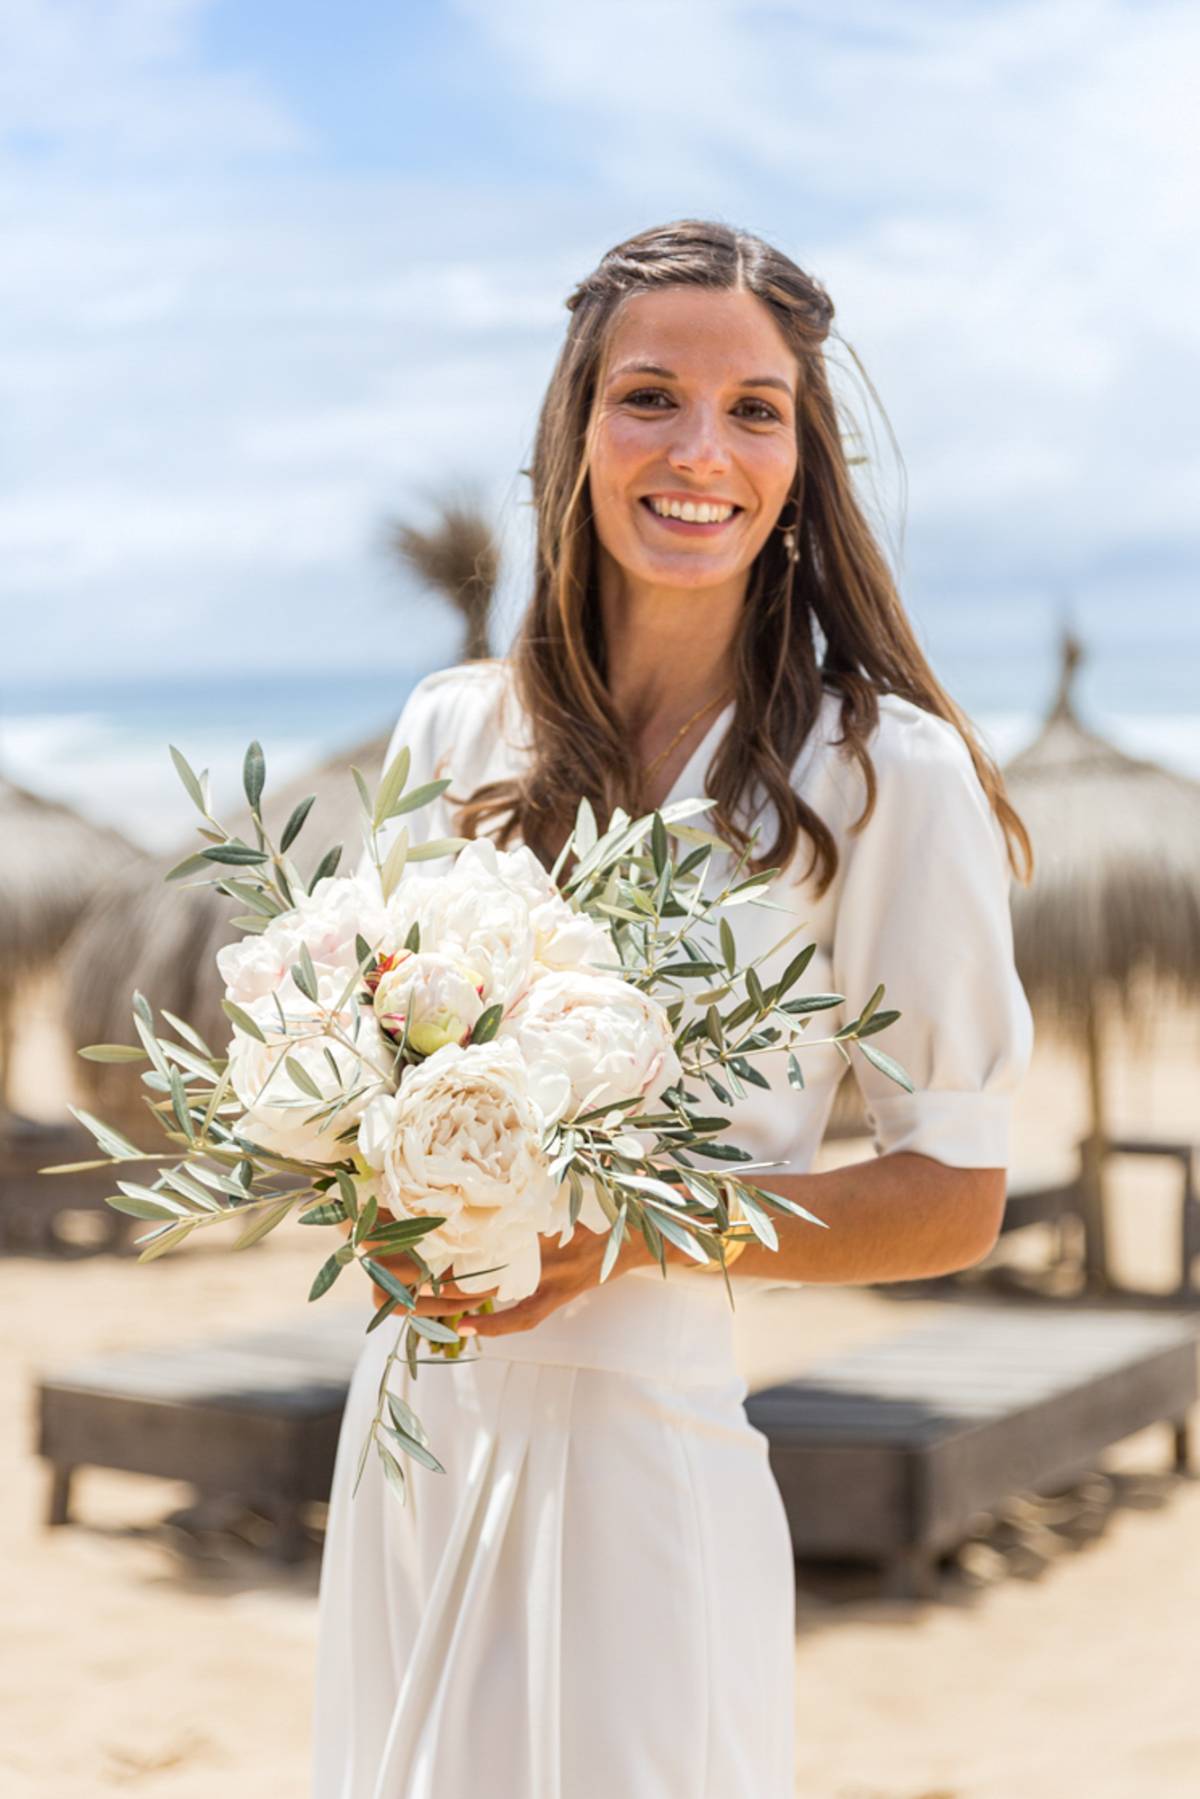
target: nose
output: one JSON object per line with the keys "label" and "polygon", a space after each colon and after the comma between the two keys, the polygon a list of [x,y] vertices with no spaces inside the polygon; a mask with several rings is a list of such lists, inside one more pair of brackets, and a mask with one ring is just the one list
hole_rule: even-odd
{"label": "nose", "polygon": [[730,456],[723,440],[716,408],[697,405],[682,410],[679,416],[679,426],[667,455],[667,459],[672,468],[687,473],[700,480],[707,480],[727,469]]}

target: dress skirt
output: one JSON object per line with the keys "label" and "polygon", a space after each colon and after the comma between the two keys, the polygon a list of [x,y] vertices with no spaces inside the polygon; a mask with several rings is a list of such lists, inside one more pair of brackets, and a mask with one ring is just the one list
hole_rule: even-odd
{"label": "dress skirt", "polygon": [[795,1582],[787,1518],[768,1463],[766,1439],[744,1416],[745,1383],[735,1368],[729,1300],[718,1276],[675,1269],[635,1271],[582,1295],[530,1330],[476,1342],[457,1362],[422,1362],[415,1382],[399,1357],[389,1381],[421,1416],[444,1474],[405,1460],[407,1500],[390,1488],[372,1448],[356,1497],[350,1491],[396,1327],[390,1319],[364,1339],[342,1424],[321,1575],[314,1720],[313,1799],[663,1799],[792,1799]]}

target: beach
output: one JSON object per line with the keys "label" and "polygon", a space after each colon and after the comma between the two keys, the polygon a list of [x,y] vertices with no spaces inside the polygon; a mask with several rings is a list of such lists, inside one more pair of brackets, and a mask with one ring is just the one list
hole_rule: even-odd
{"label": "beach", "polygon": [[[250,1542],[254,1519],[195,1530],[169,1518],[191,1498],[186,1486],[90,1469],[77,1476],[72,1527],[44,1528],[48,1473],[33,1453],[32,1384],[37,1371],[97,1355],[296,1318],[315,1263],[311,1232],[286,1224],[261,1247],[237,1256],[203,1238],[148,1266],[110,1255],[63,1262],[17,1256],[0,1259],[0,1453],[10,1474],[1,1570],[6,1600],[0,1712],[0,1788],[7,1799],[85,1799],[124,1789],[148,1799],[303,1799],[306,1791],[319,1551],[319,1507],[309,1557],[297,1568],[277,1567]],[[1165,1423],[1131,1438],[1104,1457],[1097,1473],[1054,1501],[1016,1501],[965,1547],[932,1602],[884,1598],[870,1569],[805,1568],[797,1590],[797,1799],[1192,1799],[1200,1786],[1200,1728],[1193,1673],[1200,1594],[1200,1483],[1170,1473],[1170,1432]],[[751,1388],[800,1371],[834,1352],[934,1320],[965,1298],[812,1285],[741,1301],[737,1321],[740,1362]],[[1151,1049],[1118,1039],[1109,1069],[1113,1132],[1193,1136],[1200,1019],[1165,1009]],[[1176,1281],[1177,1172],[1132,1160],[1115,1165],[1110,1230],[1116,1278],[1160,1296]],[[1016,1109],[1013,1175],[1052,1179],[1084,1122],[1082,1072],[1070,1052],[1041,1040]],[[56,994],[47,985],[28,1009],[15,1070],[14,1103],[29,1115],[54,1116],[73,1073],[55,1027]],[[991,1262],[1036,1269],[1051,1252],[1049,1227],[1037,1227],[999,1246]],[[827,1143],[820,1167],[870,1154],[867,1143]],[[355,1303],[348,1281],[320,1304]]]}
{"label": "beach", "polygon": [[[819,1490],[848,1528],[857,1502],[938,1532],[1008,1480],[1042,1485],[973,1513],[962,1542],[902,1597],[902,1581],[854,1564],[796,1567],[794,1799],[1200,1799],[1200,1402],[1189,1460],[1174,1418],[1095,1452],[1120,1417],[1179,1413],[1200,1328],[1200,611],[1194,455],[1179,441],[1199,365],[1194,76],[1200,8],[1073,1],[1001,6],[0,4],[0,1799],[335,1799],[309,1790],[325,1507],[202,1498],[186,1483],[91,1467],[53,1469],[38,1456],[39,1381],[129,1353],[131,1387],[179,1378],[168,1405],[66,1395],[59,1456],[87,1447],[245,1488],[289,1484],[305,1456],[278,1413],[305,1412],[313,1390],[290,1343],[275,1356],[278,1406],[228,1414],[259,1375],[238,1337],[310,1330],[330,1312],[365,1331],[372,1297],[361,1267],[307,1303],[342,1240],[291,1218],[240,1254],[238,1224],[140,1264],[142,1226],[102,1202],[166,1147],[140,1101],[167,1093],[182,1145],[207,1042],[249,1117],[243,1139],[308,1128],[354,1046],[288,1027],[285,1007],[328,1006],[360,1049],[444,1037],[490,1047],[531,944],[543,972],[586,939],[503,894],[493,941],[423,884],[445,864],[417,791],[446,787],[445,833],[546,844],[576,815],[584,844],[627,803],[662,795],[647,857],[657,898],[594,885],[624,954],[669,915],[679,995],[725,960],[752,1009],[766,968],[796,928],[829,950],[791,985],[852,987],[853,1057],[906,1083],[876,1031],[896,1007],[923,1062],[917,1141],[1001,1161],[992,1101],[1024,1033],[1009,962],[1025,982],[1038,1039],[1014,1111],[1007,1220],[1105,1190],[1106,1299],[1074,1214],[1004,1234],[977,1266],[940,1278],[863,1287],[745,1279],[735,1267],[737,1362],[749,1394],[874,1345],[869,1374],[843,1368],[830,1435],[864,1425],[885,1440],[806,1462],[792,1520]],[[637,1395],[601,1382],[596,1427],[550,1403],[520,1407],[538,1451],[514,1484],[488,1477],[502,1520],[460,1532],[464,1563],[427,1606],[418,1647],[478,1641],[482,1675],[446,1681],[417,1791],[368,1799],[699,1799],[657,1744],[702,1748],[738,1703],[739,1794],[708,1755],[704,1799],[784,1799],[782,1761],[762,1721],[787,1690],[791,1592],[782,1523],[760,1542],[766,1439],[695,1439],[647,1407],[643,1450],[632,1443]],[[692,942],[662,832],[712,781],[724,828],[786,825],[790,797],[821,930],[790,896],[770,948],[741,967],[736,923]],[[564,1579],[596,1574],[621,1614],[619,1655],[569,1601],[557,1659],[590,1684],[599,1732],[630,1730],[637,1792],[517,1792],[527,1779],[491,1723],[509,1674],[545,1735],[578,1727],[546,1646],[541,1581],[566,1516]],[[551,1196],[531,1142],[512,1142],[550,1091],[533,1051],[553,1005],[508,1022],[530,1053],[427,1147],[450,1158],[465,1140],[531,1207]],[[806,1065],[750,1095],[740,1004],[708,1006],[708,1038],[762,1130],[745,1141],[768,1187],[771,1147],[825,1102]],[[835,1197],[843,1243],[934,1261],[922,1225],[937,1170],[919,1156],[879,1178],[862,1208]],[[61,1206],[35,1165],[88,1156],[87,1109],[150,1153],[83,1179]],[[583,1018],[569,1062],[576,1124],[626,1051],[617,1025]],[[374,863],[389,920],[372,901],[271,935],[276,901],[316,918],[339,877]],[[874,1149],[837,1104],[813,1172],[850,1166],[842,1195],[865,1189]],[[892,1343],[984,1312],[1022,1312],[1020,1342]],[[515,675],[515,704],[494,712],[434,673],[502,659]],[[373,1113],[361,1146],[399,1166],[426,1148],[408,1137],[402,1094]],[[141,996],[176,1036],[168,1061],[76,1046],[126,1044]],[[352,1732],[341,1799],[376,1784],[373,1726]],[[1116,1329],[1143,1316],[1196,1339],[1127,1356]],[[277,1067],[304,1104],[279,1114],[271,1030],[256,1044],[258,1002],[284,1016]],[[242,929],[235,1005],[224,1011],[213,956]],[[596,1307],[604,1363],[630,1349],[620,1307]],[[1097,1013],[1113,995],[1138,997],[1143,1038]],[[759,1668],[779,1678],[743,1705],[725,1672]],[[398,1620],[354,1633],[354,1679]],[[865,811],[884,816],[861,838],[842,805],[865,777]],[[669,1622],[692,1654],[654,1650],[647,1617]],[[702,1528],[719,1470],[729,1535]],[[509,816],[453,817],[474,791]]]}

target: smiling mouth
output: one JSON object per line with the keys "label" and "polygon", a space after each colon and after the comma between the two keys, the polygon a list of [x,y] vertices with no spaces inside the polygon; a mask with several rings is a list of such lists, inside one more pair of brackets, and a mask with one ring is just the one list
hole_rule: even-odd
{"label": "smiling mouth", "polygon": [[639,503],[660,526],[673,532],[704,536],[719,534],[735,523],[744,509],[735,505],[726,517],[720,518],[688,519],[660,512],[655,509],[652,496],[641,496]]}

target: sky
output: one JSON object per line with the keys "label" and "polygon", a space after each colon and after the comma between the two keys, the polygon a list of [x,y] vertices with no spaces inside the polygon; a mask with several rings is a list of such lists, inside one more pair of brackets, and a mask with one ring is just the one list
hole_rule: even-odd
{"label": "sky", "polygon": [[1045,689],[1063,608],[1096,640],[1096,674],[1110,703],[1194,709],[1199,665],[1196,392],[1200,361],[1200,201],[1194,94],[1200,11],[1168,0],[911,0],[898,4],[644,0],[574,8],[539,0],[318,4],[305,0],[0,0],[0,692],[17,684],[431,665],[454,654],[454,622],[400,575],[383,548],[389,518],[426,519],[440,489],[475,482],[505,543],[500,635],[511,629],[525,594],[529,514],[521,469],[566,320],[563,297],[611,244],[658,221],[714,216],[767,235],[822,281],[892,423],[903,463],[831,349],[837,381],[875,434],[866,480],[908,604],[936,666],[984,706]]}

